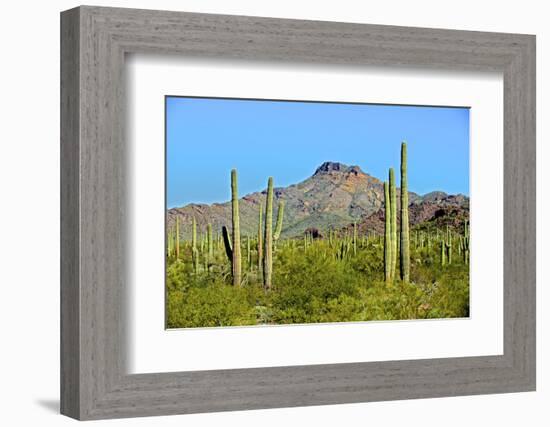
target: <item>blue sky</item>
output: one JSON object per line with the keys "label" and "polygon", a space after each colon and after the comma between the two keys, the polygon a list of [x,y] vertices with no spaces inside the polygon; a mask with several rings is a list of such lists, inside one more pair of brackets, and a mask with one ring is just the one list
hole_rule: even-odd
{"label": "blue sky", "polygon": [[409,189],[420,194],[438,190],[469,195],[469,108],[459,108],[280,101],[171,97],[166,97],[166,128],[167,204],[169,208],[194,203],[224,202],[230,199],[230,169],[238,169],[240,196],[264,189],[269,176],[273,176],[276,187],[297,183],[312,175],[317,167],[325,161],[336,161],[350,165],[359,165],[363,171],[380,179],[387,179],[388,167],[394,167],[398,176],[401,140],[408,142],[408,167]]}

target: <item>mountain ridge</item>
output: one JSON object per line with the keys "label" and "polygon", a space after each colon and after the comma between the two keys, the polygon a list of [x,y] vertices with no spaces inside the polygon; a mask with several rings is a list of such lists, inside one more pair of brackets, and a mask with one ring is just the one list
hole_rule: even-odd
{"label": "mountain ridge", "polygon": [[[274,192],[274,216],[281,198],[285,200],[285,210],[282,237],[296,237],[313,228],[324,232],[330,228],[343,228],[354,222],[364,223],[371,216],[380,214],[384,204],[383,181],[366,173],[358,165],[347,165],[339,162],[327,161],[318,166],[311,176],[300,182],[284,187],[275,187]],[[177,216],[180,220],[182,238],[190,239],[192,218],[195,217],[199,230],[204,230],[207,224],[211,223],[215,232],[219,232],[224,225],[229,227],[231,222],[231,205],[229,201],[221,203],[203,204],[191,203],[181,207],[168,209],[166,218],[167,228],[173,228]],[[441,191],[432,191],[422,196],[409,191],[409,205],[423,204],[424,219],[428,212],[434,214],[439,206],[455,206],[469,209],[469,197],[462,195],[450,195]],[[239,200],[241,235],[256,235],[259,209],[260,204],[264,205],[266,189],[244,195]]]}

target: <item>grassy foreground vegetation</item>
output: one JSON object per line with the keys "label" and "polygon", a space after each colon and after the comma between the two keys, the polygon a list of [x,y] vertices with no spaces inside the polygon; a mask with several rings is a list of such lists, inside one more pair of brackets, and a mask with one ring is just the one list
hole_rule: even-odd
{"label": "grassy foreground vegetation", "polygon": [[451,264],[442,264],[440,247],[435,237],[431,244],[427,240],[411,245],[410,282],[397,279],[389,283],[384,278],[384,242],[378,235],[357,239],[355,254],[352,246],[346,254],[341,252],[351,240],[346,237],[318,238],[290,239],[280,241],[275,247],[273,259],[273,273],[271,289],[266,292],[258,265],[257,251],[251,250],[249,257],[246,238],[241,247],[244,255],[241,286],[232,286],[231,265],[219,240],[215,243],[208,261],[202,260],[198,266],[193,262],[191,243],[182,243],[180,259],[174,256],[167,258],[167,328],[174,328],[331,322],[469,317],[469,268],[466,257],[454,256]]}

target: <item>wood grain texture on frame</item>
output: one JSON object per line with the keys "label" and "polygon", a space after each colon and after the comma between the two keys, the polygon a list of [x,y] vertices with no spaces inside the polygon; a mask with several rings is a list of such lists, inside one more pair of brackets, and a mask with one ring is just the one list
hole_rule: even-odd
{"label": "wood grain texture on frame", "polygon": [[[299,406],[535,390],[535,36],[525,35],[262,18],[83,6],[61,13],[61,412],[78,420]],[[127,176],[126,172],[124,59],[126,53],[176,54],[191,57],[283,61],[295,63],[338,64],[348,66],[375,65],[418,67],[454,70],[483,70],[503,72],[504,83],[504,355],[494,356],[395,361],[129,375],[125,369],[126,351],[125,299],[128,270],[126,251],[128,231],[125,227]]]}

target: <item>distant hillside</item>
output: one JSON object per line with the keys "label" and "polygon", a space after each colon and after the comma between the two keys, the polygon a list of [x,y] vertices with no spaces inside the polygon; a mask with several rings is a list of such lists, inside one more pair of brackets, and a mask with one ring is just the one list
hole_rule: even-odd
{"label": "distant hillside", "polygon": [[[429,193],[413,203],[409,204],[409,220],[412,227],[418,226],[419,229],[429,230],[445,228],[447,226],[459,233],[463,233],[464,229],[464,221],[469,219],[469,199],[463,195],[448,195],[442,192],[437,192],[437,198],[434,193]],[[364,218],[357,222],[358,232],[363,233],[374,232],[378,234],[383,234],[385,221],[383,207],[380,210]],[[397,220],[399,225],[400,215],[399,208],[397,214]],[[344,229],[351,229],[353,225],[349,223]]]}
{"label": "distant hillside", "polygon": [[[370,229],[380,232],[380,220],[383,228],[383,207],[384,203],[383,182],[376,178],[363,172],[358,166],[349,166],[335,162],[325,162],[317,168],[313,175],[302,182],[285,187],[275,188],[274,213],[275,217],[279,200],[285,199],[285,207],[282,237],[292,237],[302,235],[306,229],[315,228],[322,233],[331,228],[343,228],[354,222],[360,223],[362,229]],[[167,213],[167,227],[174,227],[176,215],[180,218],[182,238],[190,238],[192,218],[195,217],[199,230],[204,230],[209,222],[215,231],[220,231],[223,225],[230,226],[231,218],[231,204],[228,202],[211,204],[190,204],[183,207],[170,209]],[[469,199],[462,195],[452,196],[442,192],[434,192],[421,196],[409,191],[410,211],[410,219],[412,224],[430,220],[441,211],[455,208],[465,212],[469,208]],[[241,235],[255,235],[257,231],[259,205],[265,206],[266,189],[262,191],[249,194],[241,198],[239,202]]]}

